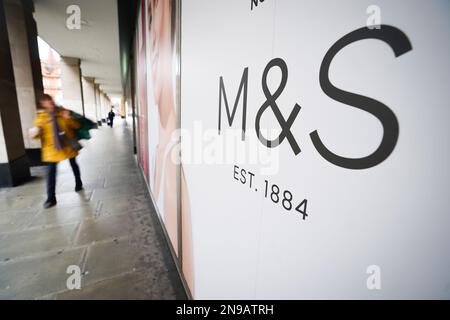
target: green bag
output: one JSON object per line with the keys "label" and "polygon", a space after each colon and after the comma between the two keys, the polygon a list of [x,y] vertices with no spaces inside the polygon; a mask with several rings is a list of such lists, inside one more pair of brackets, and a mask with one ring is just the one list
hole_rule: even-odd
{"label": "green bag", "polygon": [[73,118],[81,124],[80,128],[75,131],[76,137],[77,140],[81,140],[83,139],[87,140],[91,139],[91,136],[89,131],[93,129],[97,129],[98,127],[97,123],[96,123],[77,113],[73,111],[71,111],[72,115]]}

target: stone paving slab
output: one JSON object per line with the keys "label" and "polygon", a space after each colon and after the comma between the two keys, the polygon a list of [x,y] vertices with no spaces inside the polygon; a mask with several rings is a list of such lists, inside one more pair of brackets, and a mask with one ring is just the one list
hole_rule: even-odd
{"label": "stone paving slab", "polygon": [[87,219],[92,219],[98,216],[97,211],[96,205],[91,203],[87,203],[81,205],[77,204],[70,207],[64,206],[57,206],[48,210],[41,209],[31,220],[28,227],[45,226],[50,226],[75,223]]}
{"label": "stone paving slab", "polygon": [[[137,247],[133,247],[130,243],[129,238],[115,238],[114,240],[106,242],[95,244],[89,247],[86,257],[86,263],[83,267],[83,272],[85,275],[83,278],[84,285],[89,285],[120,275],[135,271],[143,267],[138,265],[139,261],[140,253]],[[133,266],[131,270],[129,266]]]}
{"label": "stone paving slab", "polygon": [[75,245],[84,245],[109,239],[113,239],[129,235],[133,233],[133,230],[136,226],[131,217],[127,214],[123,214],[121,215],[103,217],[91,220],[84,220],[81,224],[79,232],[75,240]]}
{"label": "stone paving slab", "polygon": [[14,195],[9,195],[4,199],[0,202],[0,212],[8,212],[11,210],[20,210],[35,209],[38,204],[42,204],[46,197],[43,193],[39,195],[25,196],[20,195],[12,196]]}
{"label": "stone paving slab", "polygon": [[[22,256],[31,256],[43,252],[62,249],[69,246],[77,228],[77,224],[71,224],[71,225],[51,227],[52,228],[39,228],[8,234],[1,239],[0,252],[0,261],[6,261],[15,259]],[[0,275],[1,278],[4,275]]]}
{"label": "stone paving slab", "polygon": [[0,214],[0,239],[2,238],[2,234],[7,233],[18,231],[22,230],[36,214],[37,210],[32,208],[27,210],[11,210],[1,213]]}
{"label": "stone paving slab", "polygon": [[56,292],[62,291],[66,289],[66,283],[68,275],[66,272],[69,265],[78,265],[82,257],[82,249],[78,249],[67,252],[64,252],[50,256],[29,260],[12,263],[0,264],[0,299],[34,299]]}
{"label": "stone paving slab", "polygon": [[99,209],[98,213],[102,216],[114,214],[121,214],[125,212],[136,211],[147,209],[149,198],[144,195],[136,195],[134,196],[120,196],[116,198],[112,199],[107,199],[99,200]]}

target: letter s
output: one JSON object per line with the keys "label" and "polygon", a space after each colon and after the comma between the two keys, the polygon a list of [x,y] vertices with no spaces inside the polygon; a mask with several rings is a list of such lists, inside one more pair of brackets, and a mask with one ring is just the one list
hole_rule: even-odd
{"label": "letter s", "polygon": [[412,50],[412,46],[407,36],[400,30],[394,27],[387,25],[381,25],[381,29],[369,29],[365,27],[356,30],[344,36],[333,45],[326,54],[322,62],[320,73],[320,84],[323,91],[331,98],[340,102],[365,111],[373,115],[382,123],[383,129],[383,138],[378,148],[371,154],[362,158],[346,158],[335,154],[328,149],[322,142],[317,131],[313,131],[310,135],[312,141],[315,147],[322,157],[337,166],[349,169],[365,169],[373,167],[384,161],[391,154],[395,147],[399,136],[399,125],[396,117],[390,108],[376,100],[339,89],[332,85],[329,79],[329,67],[335,55],[342,49],[348,45],[357,41],[367,39],[378,39],[388,44],[393,49],[396,58]]}

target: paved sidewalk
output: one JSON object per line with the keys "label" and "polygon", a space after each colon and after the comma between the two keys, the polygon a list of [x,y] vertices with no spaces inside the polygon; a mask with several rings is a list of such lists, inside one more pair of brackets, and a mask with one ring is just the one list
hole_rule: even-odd
{"label": "paved sidewalk", "polygon": [[[125,122],[118,120],[114,129],[105,126],[93,131],[93,138],[89,141],[82,141],[85,146],[78,158],[85,190],[79,194],[74,192],[74,180],[68,161],[61,163],[58,169],[57,197],[58,205],[48,210],[41,209],[45,199],[45,167],[32,168],[33,180],[17,188],[0,189],[0,299],[186,299],[185,295],[154,209],[136,165],[132,151],[132,142],[129,130],[124,127]],[[79,266],[82,273],[81,290],[68,290],[66,283],[69,276],[66,272],[69,265]]]}

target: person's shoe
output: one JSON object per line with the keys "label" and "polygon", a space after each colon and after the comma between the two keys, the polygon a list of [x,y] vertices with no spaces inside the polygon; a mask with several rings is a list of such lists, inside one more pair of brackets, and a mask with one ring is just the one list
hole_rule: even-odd
{"label": "person's shoe", "polygon": [[83,190],[84,189],[82,184],[77,184],[75,188],[75,192],[79,192]]}
{"label": "person's shoe", "polygon": [[57,203],[56,199],[48,199],[44,204],[44,206],[43,204],[44,209],[48,209],[55,206]]}

